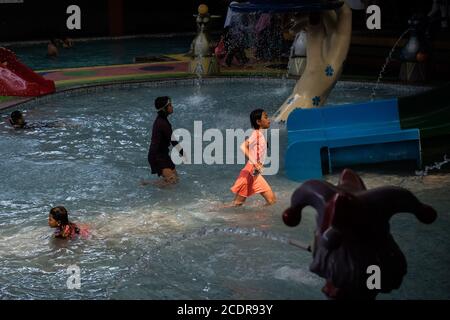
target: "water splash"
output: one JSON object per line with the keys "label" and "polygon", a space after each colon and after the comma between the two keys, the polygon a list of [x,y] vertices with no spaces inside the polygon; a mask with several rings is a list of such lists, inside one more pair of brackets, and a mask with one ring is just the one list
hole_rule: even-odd
{"label": "water splash", "polygon": [[176,237],[166,242],[163,246],[169,246],[180,241],[189,240],[206,237],[213,235],[226,234],[231,234],[244,236],[249,237],[256,237],[270,240],[288,244],[289,243],[289,239],[283,236],[279,236],[264,230],[260,230],[256,228],[242,228],[237,226],[235,227],[219,227],[213,228],[203,227],[199,230],[193,233],[189,234],[184,234]]}
{"label": "water splash", "polygon": [[448,156],[445,153],[444,158],[444,160],[440,162],[435,162],[433,165],[429,166],[425,166],[424,170],[418,171],[416,171],[416,175],[422,177],[427,176],[429,172],[429,171],[437,169],[437,170],[441,170],[441,167],[446,164],[449,163],[450,163],[450,159],[446,157]]}
{"label": "water splash", "polygon": [[386,59],[384,64],[379,74],[376,84],[372,90],[371,99],[371,101],[373,101],[375,97],[376,93],[376,91],[378,88],[379,84],[383,77],[383,75],[387,66],[390,62],[392,60],[392,56],[395,50],[400,42],[403,38],[411,29],[412,28],[408,28],[407,30],[403,32],[394,45],[391,50],[387,58]]}
{"label": "water splash", "polygon": [[411,187],[411,183],[413,182],[417,182],[422,184],[424,183],[424,179],[423,178],[428,175],[431,170],[441,170],[442,166],[448,163],[450,163],[450,158],[447,158],[447,155],[444,155],[444,160],[440,162],[436,162],[432,165],[428,166],[425,166],[424,170],[419,170],[415,171],[415,176],[409,177],[407,177],[403,179],[397,184],[396,185],[400,187],[409,188]]}
{"label": "water splash", "polygon": [[195,40],[194,48],[195,62],[196,62],[195,69],[194,71],[197,76],[197,78],[195,82],[197,88],[200,88],[202,79],[202,76],[205,72],[203,64],[204,56],[205,51],[208,45],[205,34],[204,33],[204,25],[201,25],[199,34]]}
{"label": "water splash", "polygon": [[[143,255],[137,258],[137,259],[126,271],[116,275],[117,279],[113,288],[108,288],[109,292],[117,292],[121,286],[126,286],[129,278],[143,270],[148,269],[150,263],[159,257],[161,252],[166,249],[183,241],[187,241],[225,234],[256,238],[260,238],[278,242],[289,245],[293,245],[293,240],[283,236],[274,234],[265,230],[261,230],[256,228],[244,228],[236,226],[232,227],[204,227],[191,233],[186,233],[174,236],[169,239],[162,242],[149,250]],[[299,242],[294,241],[297,245]]]}
{"label": "water splash", "polygon": [[274,275],[275,279],[286,281],[294,282],[301,285],[307,285],[309,286],[314,285],[318,285],[322,282],[320,278],[307,270],[303,268],[292,268],[288,266],[284,266],[274,271]]}
{"label": "water splash", "polygon": [[196,81],[195,79],[195,84],[198,90],[201,86],[202,78],[202,76],[204,72],[203,63],[202,65],[203,58],[202,54],[199,54],[196,58],[196,64],[195,73],[197,76]]}

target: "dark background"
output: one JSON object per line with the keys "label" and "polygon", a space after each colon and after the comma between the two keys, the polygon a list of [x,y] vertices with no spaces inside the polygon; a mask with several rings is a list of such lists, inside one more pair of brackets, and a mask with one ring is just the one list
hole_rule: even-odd
{"label": "dark background", "polygon": [[[121,1],[111,0],[61,0],[57,1],[37,0],[25,0],[20,4],[0,4],[0,41],[41,40],[66,36],[74,38],[85,37],[120,35],[113,32],[110,27],[109,15],[110,5]],[[197,13],[198,4],[204,3],[208,5],[211,14],[221,14],[225,17],[228,4],[227,0],[201,1],[184,0],[186,1],[148,0],[122,0],[123,20],[123,35],[196,31],[195,19],[192,14]],[[66,21],[70,15],[66,13],[67,7],[73,4],[81,7],[81,30],[67,30]],[[224,17],[213,22],[213,28],[220,29],[223,25]]]}
{"label": "dark background", "polygon": [[[211,28],[219,31],[222,27],[230,0],[184,0],[180,1],[158,0],[61,0],[57,1],[41,0],[25,0],[22,4],[0,4],[0,41],[44,40],[68,36],[73,38],[86,37],[96,37],[159,33],[186,32],[193,32],[196,28],[193,14],[197,12],[198,5],[204,3],[208,5],[210,14],[222,15],[221,19],[214,19]],[[364,11],[354,11],[354,31],[389,33],[402,32],[407,26],[407,21],[413,12],[428,13],[432,5],[432,0],[402,1],[384,0],[386,1],[368,1],[379,5],[381,9],[382,30],[368,31],[365,27],[365,21],[366,15]],[[66,21],[69,16],[66,12],[67,7],[73,3],[81,7],[81,30],[67,30]],[[112,15],[111,7],[117,6],[122,8],[122,22]]]}

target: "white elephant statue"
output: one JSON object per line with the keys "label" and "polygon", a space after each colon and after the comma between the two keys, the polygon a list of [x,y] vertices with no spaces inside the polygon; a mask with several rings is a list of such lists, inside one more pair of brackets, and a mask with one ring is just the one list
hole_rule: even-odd
{"label": "white elephant statue", "polygon": [[273,119],[278,122],[282,121],[286,121],[290,113],[297,108],[308,108],[321,107],[325,102],[330,92],[339,78],[343,68],[343,64],[346,59],[351,40],[352,22],[352,12],[350,7],[345,2],[341,7],[336,10],[329,10],[318,13],[311,13],[306,28],[306,52],[307,60],[305,69],[301,77],[294,88],[292,93],[275,114]]}

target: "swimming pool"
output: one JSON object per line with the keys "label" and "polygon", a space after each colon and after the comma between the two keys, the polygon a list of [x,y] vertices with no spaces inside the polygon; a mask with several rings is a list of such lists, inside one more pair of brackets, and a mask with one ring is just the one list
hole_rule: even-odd
{"label": "swimming pool", "polygon": [[[279,199],[276,205],[266,208],[258,197],[250,199],[245,207],[234,209],[219,209],[221,204],[234,198],[229,190],[242,165],[182,165],[178,167],[181,178],[180,184],[166,189],[139,185],[140,179],[152,179],[147,162],[147,153],[151,127],[155,116],[153,101],[156,96],[167,95],[172,96],[175,111],[171,119],[174,128],[192,128],[195,120],[202,120],[205,128],[249,128],[248,114],[256,107],[262,107],[272,114],[291,91],[294,81],[245,79],[229,81],[224,79],[208,81],[198,87],[194,81],[182,81],[118,86],[62,93],[39,100],[23,107],[29,122],[57,120],[71,125],[63,128],[45,128],[32,131],[15,131],[0,125],[0,182],[0,297],[4,299],[311,299],[325,299],[320,290],[324,282],[309,271],[310,255],[286,243],[288,238],[306,242],[311,239],[314,226],[313,210],[306,213],[300,227],[291,229],[281,222],[281,213],[289,204],[291,194],[299,184],[286,179],[281,168],[279,175],[266,177]],[[380,299],[450,299],[450,282],[446,272],[450,264],[449,208],[450,174],[434,172],[422,179],[415,176],[413,171],[396,167],[394,171],[382,168],[378,171],[370,170],[359,172],[369,188],[390,184],[410,188],[422,202],[433,205],[439,214],[437,221],[429,226],[421,224],[409,215],[396,215],[391,221],[393,235],[408,260],[408,272],[400,289],[390,294],[379,295]],[[47,225],[48,210],[55,205],[66,205],[73,221],[90,224],[93,234],[93,239],[76,241],[63,245],[50,241],[52,231]],[[370,84],[338,83],[329,99],[330,104],[369,100],[372,88]],[[71,264],[81,267],[81,290],[68,290],[66,270]],[[383,85],[377,93],[377,99],[410,94],[417,89]],[[327,179],[335,184],[338,175],[329,175]],[[286,134],[281,128],[281,151]]]}
{"label": "swimming pool", "polygon": [[168,54],[179,54],[188,52],[192,40],[194,36],[188,35],[176,35],[178,36],[134,38],[111,40],[79,41],[75,42],[74,48],[70,49],[59,48],[59,56],[55,59],[50,59],[46,56],[47,52],[47,43],[24,45],[15,45],[6,47],[13,51],[22,62],[34,70],[42,70],[83,67],[92,66],[102,66],[133,63],[135,57],[144,56],[154,56]]}

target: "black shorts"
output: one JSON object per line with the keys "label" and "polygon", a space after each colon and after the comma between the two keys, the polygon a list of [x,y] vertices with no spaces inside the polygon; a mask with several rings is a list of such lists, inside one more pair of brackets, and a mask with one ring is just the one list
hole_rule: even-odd
{"label": "black shorts", "polygon": [[165,169],[175,169],[175,166],[169,155],[165,154],[149,154],[148,157],[148,161],[150,165],[152,174],[158,174],[158,176],[162,176],[162,170]]}

